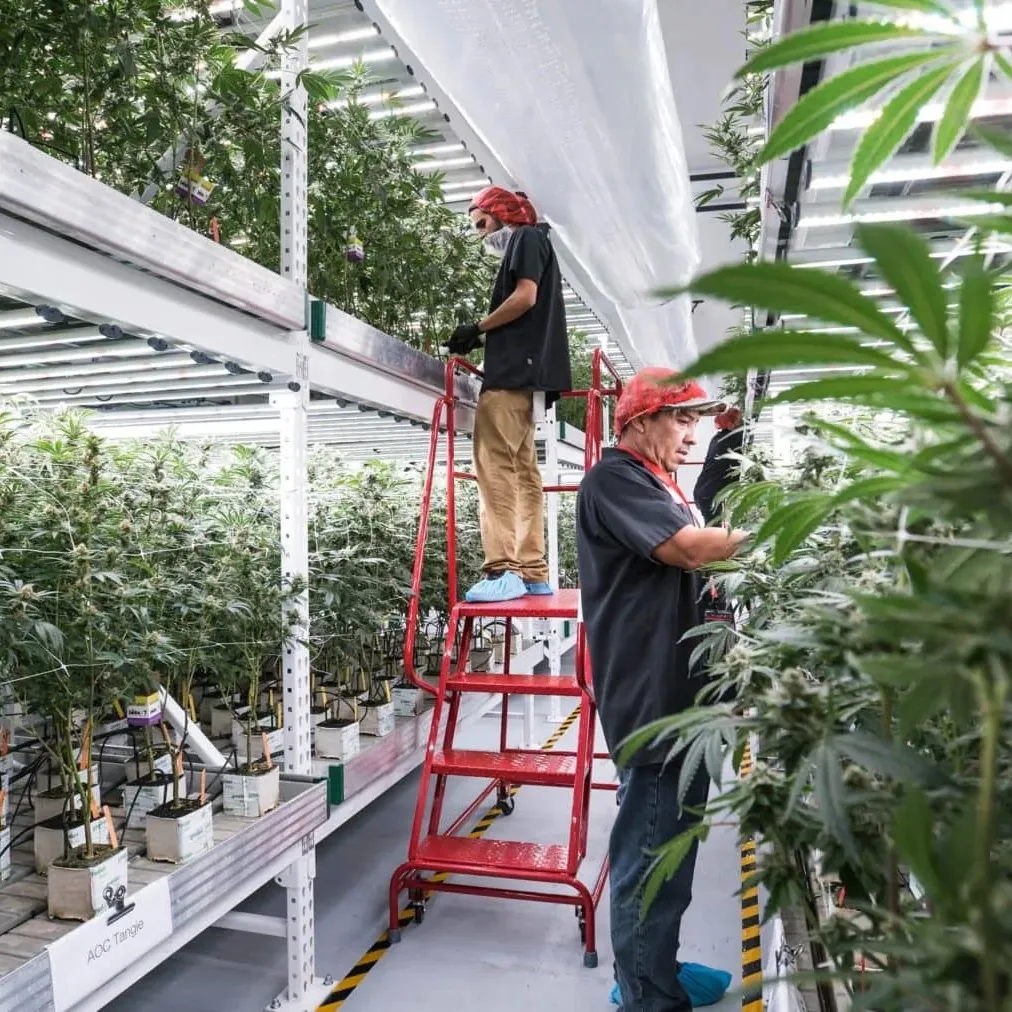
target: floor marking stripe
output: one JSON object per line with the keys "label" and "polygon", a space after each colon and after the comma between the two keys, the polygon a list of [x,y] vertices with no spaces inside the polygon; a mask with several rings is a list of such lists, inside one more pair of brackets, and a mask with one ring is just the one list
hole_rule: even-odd
{"label": "floor marking stripe", "polygon": [[[359,960],[347,976],[338,983],[317,1008],[315,1012],[337,1012],[389,950],[391,946],[388,932],[384,931]],[[541,752],[553,749],[578,720],[581,708],[577,706],[540,748]],[[497,803],[482,817],[469,834],[470,839],[480,839],[502,814]],[[413,922],[413,912],[409,905],[399,913],[398,922],[402,928]],[[450,876],[445,873],[437,873],[431,877],[433,882],[443,882]],[[515,785],[510,788],[510,796],[515,796],[521,788]],[[426,892],[426,898],[431,897],[432,893]]]}
{"label": "floor marking stripe", "polygon": [[[741,887],[742,983],[743,987],[742,1012],[763,1012],[761,988],[749,987],[760,982],[762,975],[761,934],[758,889],[751,884],[756,872],[756,844],[753,838],[742,842],[740,847]],[[754,768],[750,744],[746,743],[739,769],[740,779],[749,776]]]}

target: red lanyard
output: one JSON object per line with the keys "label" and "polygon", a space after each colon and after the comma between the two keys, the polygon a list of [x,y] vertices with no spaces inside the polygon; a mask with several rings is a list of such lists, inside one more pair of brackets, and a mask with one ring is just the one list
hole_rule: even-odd
{"label": "red lanyard", "polygon": [[694,526],[699,526],[694,512],[689,502],[671,473],[667,471],[654,462],[647,459],[637,452],[624,446],[618,448],[636,459],[649,471],[662,482],[676,500],[680,500],[685,506],[693,520]]}

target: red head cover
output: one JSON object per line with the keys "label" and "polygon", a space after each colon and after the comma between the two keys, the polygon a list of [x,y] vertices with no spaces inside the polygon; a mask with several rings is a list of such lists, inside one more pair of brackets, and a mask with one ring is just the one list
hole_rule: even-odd
{"label": "red head cover", "polygon": [[676,370],[658,367],[647,367],[638,372],[623,388],[615,413],[615,431],[619,436],[630,421],[638,417],[653,414],[665,407],[675,407],[704,414],[714,414],[724,410],[725,405],[710,398],[702,387],[693,380],[679,381]]}
{"label": "red head cover", "polygon": [[730,407],[715,418],[715,425],[718,430],[732,430],[736,428],[741,424],[742,414],[740,409],[736,407]]}
{"label": "red head cover", "polygon": [[537,224],[537,214],[530,200],[523,193],[515,193],[499,186],[491,186],[478,193],[468,210],[478,209],[499,219],[504,225],[519,226]]}

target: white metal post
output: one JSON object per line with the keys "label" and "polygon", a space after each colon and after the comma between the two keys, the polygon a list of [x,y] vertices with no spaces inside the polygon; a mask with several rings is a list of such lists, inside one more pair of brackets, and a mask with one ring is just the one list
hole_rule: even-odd
{"label": "white metal post", "polygon": [[[301,586],[287,603],[299,616],[292,637],[284,646],[285,773],[307,776],[312,774],[310,699],[307,485],[307,411],[309,400],[309,336],[306,329],[293,335],[297,346],[295,379],[290,389],[271,398],[280,410],[281,526],[282,573],[285,579]],[[307,249],[308,214],[307,95],[299,77],[308,65],[308,31],[294,47],[286,47],[281,65],[281,203],[280,262],[282,275],[305,290],[308,270]],[[302,841],[302,855],[277,879],[286,890],[288,984],[286,993],[268,1007],[293,1012],[311,1012],[322,1000],[331,981],[315,977],[315,925],[314,906],[315,840],[311,834]],[[282,0],[280,14],[285,32],[292,32],[308,23],[307,0]]]}
{"label": "white metal post", "polygon": [[[559,515],[559,493],[550,493],[547,502],[547,550],[550,582],[553,588],[558,588],[560,576],[559,537],[558,525]],[[549,484],[557,485],[561,483],[560,478],[556,409],[554,405],[549,411],[545,427],[546,473]],[[548,657],[550,674],[557,677],[561,675],[561,622],[552,619],[548,624]],[[563,720],[560,696],[550,696],[549,722],[558,724]]]}

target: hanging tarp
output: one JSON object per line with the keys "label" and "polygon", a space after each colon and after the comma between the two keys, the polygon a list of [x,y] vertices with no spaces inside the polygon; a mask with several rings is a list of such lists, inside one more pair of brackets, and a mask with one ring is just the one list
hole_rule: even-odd
{"label": "hanging tarp", "polygon": [[678,365],[693,357],[695,348],[688,301],[664,302],[655,296],[656,289],[687,281],[699,264],[699,249],[687,167],[655,0],[425,0],[375,0],[382,13],[495,156],[553,226],[563,255],[578,262],[581,274],[596,288],[604,312],[633,363]]}

